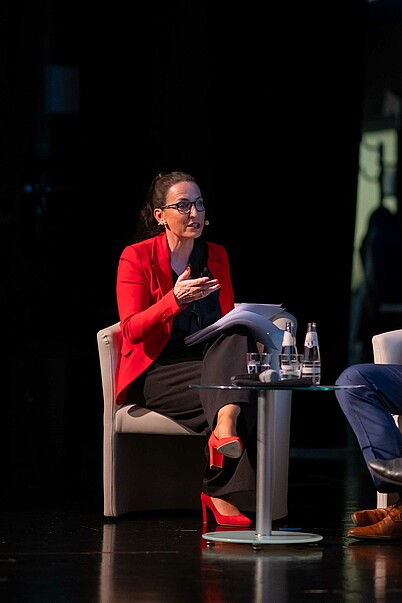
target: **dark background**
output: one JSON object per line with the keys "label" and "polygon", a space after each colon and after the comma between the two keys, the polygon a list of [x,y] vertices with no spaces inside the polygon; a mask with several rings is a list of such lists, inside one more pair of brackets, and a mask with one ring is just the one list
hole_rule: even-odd
{"label": "dark background", "polygon": [[[2,348],[2,419],[6,428],[1,452],[9,473],[55,471],[59,482],[68,478],[88,489],[100,485],[102,457],[102,395],[96,343],[96,331],[117,321],[115,282],[118,257],[132,234],[134,219],[151,179],[161,170],[186,169],[196,176],[208,201],[209,237],[225,245],[229,253],[236,301],[281,303],[299,319],[298,344],[302,347],[307,321],[317,321],[325,384],[333,382],[347,364],[351,275],[361,123],[380,114],[384,89],[401,90],[401,9],[396,1],[296,3],[234,5],[200,0],[149,1],[140,6],[119,2],[104,6],[73,1],[7,0],[1,6],[1,175],[0,179]],[[347,431],[344,419],[333,396],[319,393],[311,398],[300,394],[293,403],[291,447],[345,446]]]}

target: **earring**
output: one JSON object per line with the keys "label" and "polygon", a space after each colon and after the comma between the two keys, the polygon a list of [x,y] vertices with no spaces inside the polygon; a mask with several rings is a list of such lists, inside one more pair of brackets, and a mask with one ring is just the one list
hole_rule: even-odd
{"label": "earring", "polygon": [[164,220],[160,222],[159,221],[158,226],[162,227],[165,227],[167,223],[166,220]]}
{"label": "earring", "polygon": [[209,221],[207,218],[204,222],[204,225],[207,226],[211,223]]}

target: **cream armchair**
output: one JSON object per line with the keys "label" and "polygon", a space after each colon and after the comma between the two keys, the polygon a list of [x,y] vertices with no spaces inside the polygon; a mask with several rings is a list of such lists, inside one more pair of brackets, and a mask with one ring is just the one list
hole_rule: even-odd
{"label": "cream armchair", "polygon": [[[205,461],[206,436],[187,429],[171,419],[131,403],[119,406],[115,403],[116,380],[122,339],[119,322],[97,332],[104,406],[103,473],[104,499],[104,517],[113,518],[129,512],[168,509],[196,510],[200,508],[200,493]],[[275,429],[273,484],[273,520],[285,517],[288,513],[287,508],[291,391],[276,391],[275,396]],[[284,311],[271,319],[279,328],[284,329],[286,320],[291,320],[297,329],[297,322],[294,316]],[[243,510],[254,510],[255,498],[245,496],[238,498]]]}
{"label": "cream armchair", "polygon": [[[375,335],[372,338],[374,362],[378,364],[402,364],[402,329],[398,330],[394,330]],[[377,492],[377,507],[385,507],[395,502],[399,498],[397,494],[389,493],[390,494]],[[402,415],[393,415],[394,419],[401,432],[402,430]]]}

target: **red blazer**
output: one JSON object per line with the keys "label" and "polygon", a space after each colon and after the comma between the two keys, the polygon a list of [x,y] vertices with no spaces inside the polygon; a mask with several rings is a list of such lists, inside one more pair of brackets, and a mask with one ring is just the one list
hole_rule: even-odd
{"label": "red blazer", "polygon": [[[166,234],[162,233],[154,237],[126,247],[120,257],[117,274],[117,301],[123,338],[120,361],[117,377],[116,403],[120,405],[124,402],[128,386],[157,358],[167,342],[171,331],[173,319],[181,310],[174,296],[171,264]],[[221,284],[219,299],[222,315],[227,314],[234,306],[234,297],[227,253],[224,247],[215,243],[208,242],[208,267]]]}

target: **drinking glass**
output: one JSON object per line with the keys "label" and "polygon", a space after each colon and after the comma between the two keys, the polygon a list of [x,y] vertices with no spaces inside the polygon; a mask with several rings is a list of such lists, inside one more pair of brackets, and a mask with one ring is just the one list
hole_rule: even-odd
{"label": "drinking glass", "polygon": [[259,374],[266,370],[270,369],[271,354],[266,352],[260,353],[252,353],[248,352],[247,355],[247,370],[249,374]]}
{"label": "drinking glass", "polygon": [[301,377],[302,367],[302,354],[283,353],[279,355],[279,360],[280,376],[281,380],[292,379]]}

